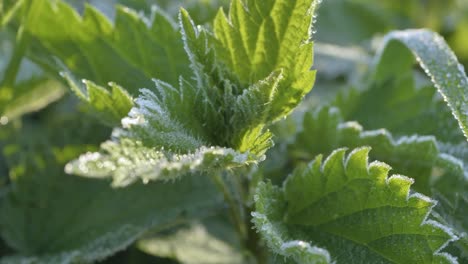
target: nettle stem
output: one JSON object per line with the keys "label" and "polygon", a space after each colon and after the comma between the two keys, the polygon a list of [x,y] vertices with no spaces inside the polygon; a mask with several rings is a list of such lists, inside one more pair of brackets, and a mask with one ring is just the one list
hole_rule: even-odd
{"label": "nettle stem", "polygon": [[248,184],[244,184],[239,175],[229,175],[230,183],[219,174],[213,174],[212,178],[218,189],[223,193],[225,201],[228,203],[231,219],[237,230],[238,236],[243,245],[249,252],[249,256],[255,258],[257,264],[266,264],[268,259],[267,251],[262,245],[260,236],[253,227],[252,224],[250,215],[254,209],[247,206],[245,202],[247,197]]}
{"label": "nettle stem", "polygon": [[231,189],[225,181],[220,174],[212,174],[212,178],[217,187],[223,194],[225,200],[228,204],[231,217],[238,232],[240,239],[244,241],[247,236],[247,229],[243,220],[242,213],[242,207],[232,194]]}

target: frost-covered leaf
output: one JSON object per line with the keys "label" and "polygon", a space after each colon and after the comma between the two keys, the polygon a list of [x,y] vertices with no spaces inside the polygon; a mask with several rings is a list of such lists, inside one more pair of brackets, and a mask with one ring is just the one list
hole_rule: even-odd
{"label": "frost-covered leaf", "polygon": [[[450,227],[457,236],[463,237],[467,230],[461,223],[466,222],[467,207],[454,205],[463,205],[461,197],[466,196],[467,190],[466,185],[468,181],[464,167],[466,160],[453,158],[459,158],[463,156],[464,144],[458,147],[443,145],[433,137],[423,136],[402,137],[397,140],[386,129],[366,131],[356,122],[344,122],[339,111],[335,108],[325,107],[314,112],[308,112],[304,114],[302,127],[293,142],[289,144],[288,150],[277,154],[283,157],[287,155],[292,159],[285,164],[299,164],[312,158],[320,153],[329,154],[334,148],[344,147],[353,148],[363,146],[370,146],[373,150],[370,154],[371,160],[381,160],[394,165],[393,171],[409,176],[415,179],[414,189],[432,197],[439,202],[434,212],[439,215],[438,220],[443,222]],[[465,240],[461,239],[451,244],[462,248]],[[277,168],[274,173],[288,173],[287,168]],[[454,254],[459,257],[459,253]]]}
{"label": "frost-covered leaf", "polygon": [[224,208],[222,196],[207,175],[198,175],[166,183],[135,184],[125,189],[112,189],[108,181],[75,177],[65,174],[63,170],[66,162],[87,151],[97,151],[99,142],[107,138],[110,132],[108,128],[74,110],[62,111],[69,106],[66,101],[63,105],[55,104],[45,112],[37,114],[38,118],[24,123],[22,128],[7,126],[11,131],[5,135],[5,128],[0,130],[1,160],[5,159],[9,177],[9,190],[0,202],[0,232],[2,237],[15,252],[8,253],[17,255],[13,258],[4,258],[2,263],[14,263],[22,261],[33,263],[88,263],[105,258],[127,247],[148,230],[161,230],[179,222],[213,214],[215,210]]}
{"label": "frost-covered leaf", "polygon": [[[87,263],[102,259],[124,249],[150,229],[162,229],[188,218],[207,215],[222,206],[222,198],[207,176],[187,177],[177,181],[168,183],[135,184],[125,189],[112,189],[107,182],[68,176],[63,173],[63,166],[49,161],[51,157],[46,154],[37,152],[17,165],[12,185],[12,189],[0,203],[0,224],[2,236],[11,248],[16,250],[18,256],[4,257],[0,263]],[[55,154],[60,157],[71,150],[66,148]],[[83,150],[75,148],[74,155]]]}
{"label": "frost-covered leaf", "polygon": [[[344,122],[338,109],[325,107],[313,112],[305,113],[302,128],[296,136],[295,141],[289,145],[289,154],[293,160],[300,161],[305,161],[310,160],[318,154],[330,154],[334,149],[343,147],[352,148],[364,146],[370,146],[373,150],[369,156],[374,160],[379,160],[393,165],[394,172],[406,175],[415,179],[414,189],[427,195],[431,195],[430,188],[430,182],[434,179],[433,170],[440,167],[447,168],[459,175],[464,174],[459,161],[452,159],[447,159],[445,153],[440,152],[435,138],[430,136],[405,136],[397,139],[393,137],[391,133],[383,129],[377,130],[365,131],[359,123],[355,122]],[[445,177],[451,177],[451,175],[442,175]]]}
{"label": "frost-covered leaf", "polygon": [[196,149],[208,143],[210,137],[205,133],[213,133],[209,130],[205,131],[202,125],[212,128],[213,116],[209,114],[215,110],[209,109],[210,113],[207,113],[201,106],[203,99],[191,85],[187,83],[181,83],[180,89],[176,89],[169,84],[159,81],[155,81],[156,93],[146,89],[141,89],[141,94],[135,101],[135,107],[133,107],[127,117],[122,120],[123,129],[117,129],[115,133],[118,136],[128,137],[135,140],[141,141],[145,146],[152,147],[165,148],[168,150],[185,153]]}
{"label": "frost-covered leaf", "polygon": [[99,178],[112,177],[114,186],[126,186],[140,179],[145,182],[159,180],[165,181],[178,178],[186,174],[197,172],[215,173],[220,170],[236,168],[251,163],[255,162],[255,157],[246,152],[242,154],[230,149],[215,147],[208,148],[204,147],[197,148],[193,153],[183,154],[179,154],[169,153],[163,150],[157,150],[153,148],[144,147],[141,143],[126,139],[121,139],[120,143],[109,141],[100,146],[104,153],[90,153],[84,154],[78,159],[68,164],[65,169],[67,173],[74,173],[82,176]]}
{"label": "frost-covered leaf", "polygon": [[[342,112],[345,120],[355,120],[368,129],[376,129],[385,128],[397,136],[401,136],[415,134],[436,136],[438,140],[446,142],[457,142],[464,141],[463,135],[445,102],[437,96],[435,88],[429,86],[417,87],[411,68],[412,55],[403,49],[388,49],[379,64],[387,72],[380,77],[374,79],[368,87],[364,90],[351,89],[338,95],[334,103]],[[391,61],[396,58],[401,58],[397,61]],[[409,60],[409,64],[403,62]]]}
{"label": "frost-covered leaf", "polygon": [[[174,183],[156,183],[145,186],[139,184],[128,188],[116,191],[109,188],[106,183],[91,182],[83,179],[73,179],[74,183],[61,181],[50,187],[61,190],[45,200],[45,193],[51,189],[41,190],[42,196],[41,201],[43,208],[31,201],[37,197],[32,197],[22,194],[17,194],[6,198],[2,207],[2,218],[9,218],[1,222],[4,227],[3,235],[12,247],[25,256],[34,254],[38,257],[4,258],[2,263],[26,263],[21,261],[29,261],[29,263],[64,263],[89,262],[98,259],[102,259],[128,246],[146,231],[153,228],[164,227],[187,217],[201,216],[213,209],[214,201],[220,202],[220,198],[213,190],[208,179],[201,176],[196,178],[189,177]],[[73,219],[72,227],[67,219]],[[18,198],[23,195],[30,198]],[[75,214],[79,211],[79,217]],[[25,215],[31,215],[30,219]]]}
{"label": "frost-covered leaf", "polygon": [[284,199],[284,195],[281,190],[270,183],[260,183],[256,191],[255,199],[256,205],[256,211],[252,213],[253,218],[253,222],[257,230],[266,242],[267,245],[272,252],[279,255],[277,259],[287,258],[294,261],[293,263],[331,263],[330,255],[327,250],[312,245],[306,240],[299,240],[290,233],[288,225],[283,220],[284,211],[286,210],[286,202]]}
{"label": "frost-covered leaf", "polygon": [[114,83],[110,83],[111,91],[94,83],[91,81],[84,81],[84,86],[80,85],[72,78],[70,74],[65,74],[68,83],[73,92],[86,104],[87,110],[99,120],[99,121],[112,127],[116,126],[120,123],[121,119],[125,117],[133,106],[133,99],[127,92],[125,89]]}
{"label": "frost-covered leaf", "polygon": [[[114,129],[114,137],[119,141],[110,141],[103,144],[101,153],[89,153],[67,166],[67,172],[86,176],[103,177],[113,177],[115,186],[124,186],[140,178],[146,180],[168,180],[195,171],[212,171],[220,169],[232,168],[256,162],[261,159],[264,151],[263,142],[255,145],[250,145],[248,149],[241,152],[229,147],[215,147],[226,143],[216,141],[214,130],[209,130],[205,128],[218,127],[223,128],[222,119],[215,119],[211,116],[204,114],[205,109],[199,106],[204,100],[188,82],[181,82],[181,91],[166,83],[155,81],[159,93],[154,93],[146,89],[142,89],[142,94],[135,102],[136,106],[130,111],[129,116],[123,119],[123,129]],[[268,137],[265,142],[270,145]]]}
{"label": "frost-covered leaf", "polygon": [[[447,223],[461,239],[452,244],[460,250],[453,253],[458,256],[466,257],[466,227],[459,223],[466,221],[467,209],[463,206],[463,200],[467,193],[466,184],[467,178],[466,174],[468,161],[467,144],[460,129],[449,108],[443,100],[434,95],[435,89],[428,87],[416,88],[412,68],[414,63],[413,52],[439,91],[450,102],[449,96],[455,96],[459,100],[463,100],[463,94],[453,94],[459,92],[463,93],[468,86],[463,84],[464,71],[452,53],[448,49],[441,38],[427,31],[408,31],[388,35],[386,44],[377,57],[372,83],[368,89],[362,92],[352,92],[345,100],[343,96],[337,100],[337,104],[346,115],[346,119],[355,119],[364,124],[365,128],[387,128],[398,136],[415,133],[435,135],[431,142],[432,147],[412,152],[407,152],[400,161],[389,160],[390,156],[376,158],[391,163],[398,173],[402,173],[416,179],[415,189],[429,195],[440,202],[435,210],[439,220]],[[401,169],[399,164],[410,164],[413,168],[422,170],[405,171]],[[448,63],[440,63],[448,59]],[[423,158],[433,156],[429,159]]]}
{"label": "frost-covered leaf", "polygon": [[176,228],[172,231],[159,233],[150,236],[146,236],[137,242],[137,247],[144,252],[152,255],[170,258],[174,259],[181,263],[188,264],[239,264],[250,263],[243,254],[238,236],[235,229],[225,217],[210,217],[201,221],[195,221]]}
{"label": "frost-covered leaf", "polygon": [[[407,30],[405,31],[398,31],[389,33],[385,38],[385,42],[382,49],[381,54],[384,54],[386,47],[393,48],[399,45],[391,45],[391,43],[397,41],[407,47],[414,55],[420,65],[424,70],[447,103],[466,137],[468,137],[468,80],[464,68],[458,61],[455,55],[448,46],[442,37],[436,33],[426,30]],[[378,78],[382,71],[386,71],[393,68],[382,65],[376,69],[376,77]]]}
{"label": "frost-covered leaf", "polygon": [[[450,200],[442,194],[437,194],[435,197],[439,202],[435,208],[433,214],[436,218],[447,226],[451,227],[459,238],[459,240],[452,244],[450,248],[454,255],[458,256],[461,263],[468,260],[468,221],[466,216],[468,213],[468,196],[465,190],[465,193],[455,193],[453,200]],[[464,188],[467,189],[466,178],[465,180]],[[450,188],[456,187],[451,184]]]}
{"label": "frost-covered leaf", "polygon": [[[244,90],[242,94],[238,96],[232,104],[230,124],[230,129],[237,130],[233,135],[231,143],[237,148],[243,151],[249,150],[252,146],[252,144],[263,147],[261,144],[265,139],[271,136],[268,132],[262,135],[262,131],[267,123],[271,121],[269,114],[272,105],[271,104],[273,99],[278,92],[279,84],[283,79],[283,75],[280,73],[274,73],[266,79],[259,82]],[[260,149],[256,151],[263,151]]]}
{"label": "frost-covered leaf", "polygon": [[313,61],[312,54],[313,46],[311,40],[313,17],[317,4],[316,0],[269,0],[263,1],[245,0],[235,0],[231,2],[229,16],[220,10],[215,19],[214,24],[215,50],[219,60],[236,75],[241,84],[247,84],[256,82],[265,78],[273,71],[283,70],[284,78],[278,85],[276,95],[272,98],[270,114],[270,119],[278,119],[291,111],[311,89],[315,78],[315,71],[310,71]]}
{"label": "frost-covered leaf", "polygon": [[464,170],[467,174],[468,172],[468,143],[463,141],[459,143],[452,143],[438,142],[438,146],[442,152],[446,153],[454,157],[455,157],[463,162]]}
{"label": "frost-covered leaf", "polygon": [[[267,61],[260,60],[255,67],[268,69],[263,73],[253,79],[238,79],[242,77],[225,70],[225,66],[220,64],[224,56],[219,50],[231,45],[224,46],[205,28],[195,26],[187,11],[181,9],[180,20],[184,43],[194,75],[193,82],[187,81],[182,75],[178,87],[159,80],[155,80],[156,89],[142,89],[140,94],[128,116],[122,120],[123,128],[114,130],[113,142],[103,146],[112,146],[112,152],[103,148],[103,153],[88,154],[69,166],[68,172],[82,175],[113,176],[115,185],[125,185],[140,177],[146,180],[169,179],[190,172],[209,169],[227,169],[257,162],[263,159],[265,151],[272,146],[271,134],[266,127],[291,110],[303,96],[291,91],[300,88],[304,92],[309,91],[312,84],[310,67],[312,62],[312,45],[309,41],[311,23],[315,4],[313,0],[299,2],[291,6],[287,4],[288,12],[282,12],[281,6],[285,1],[271,2],[273,21],[265,22],[267,27],[272,27],[274,23],[285,22],[290,14],[298,14],[291,21],[291,25],[279,28],[284,36],[279,47],[274,49],[258,51],[262,56],[270,53],[279,63],[271,67]],[[120,174],[117,153],[129,157],[138,157],[125,160],[125,167],[134,169]],[[231,8],[235,14],[242,7],[242,14],[248,15],[241,2],[235,0]],[[203,162],[210,159],[215,152],[215,164]],[[245,21],[231,29],[235,30],[245,27]],[[164,176],[169,166],[171,173]],[[306,58],[298,62],[299,55]],[[216,150],[211,154],[210,147]],[[134,144],[129,149],[127,144]],[[178,164],[181,159],[184,165]],[[257,13],[256,18],[261,19]],[[256,33],[251,37],[257,37]]]}
{"label": "frost-covered leaf", "polygon": [[204,106],[204,116],[209,116],[213,121],[204,121],[205,130],[210,131],[215,143],[223,146],[227,145],[242,151],[252,150],[256,153],[264,153],[272,144],[270,131],[265,131],[266,126],[275,121],[270,115],[274,98],[278,95],[279,84],[284,80],[284,75],[281,70],[273,72],[264,79],[245,86],[239,83],[237,78],[216,63],[217,58],[210,43],[214,41],[210,33],[204,28],[196,27],[186,11],[182,10],[180,17],[180,21],[184,37],[185,47],[189,55],[196,85],[198,89],[197,94],[201,94]]}
{"label": "frost-covered leaf", "polygon": [[[459,258],[460,263],[465,263],[468,259],[468,180],[468,176],[463,168],[463,164],[466,169],[466,160],[462,160],[464,164],[459,160],[459,166],[445,166],[446,163],[436,167],[434,172],[437,176],[431,185],[433,196],[439,202],[434,209],[433,216],[440,221],[451,228],[459,238],[459,240],[452,244],[453,251]],[[455,160],[451,155],[445,155],[446,160]]]}
{"label": "frost-covered leaf", "polygon": [[[426,218],[436,202],[418,193],[410,193],[411,179],[400,175],[387,176],[390,166],[378,161],[368,164],[368,156],[369,148],[354,149],[345,160],[345,149],[337,149],[323,163],[321,155],[306,166],[297,168],[287,179],[282,188],[269,187],[270,192],[266,192],[259,188],[256,207],[276,216],[276,219],[283,219],[281,233],[296,240],[308,242],[312,245],[328,250],[333,262],[342,263],[454,263],[457,259],[441,251],[448,242],[457,239],[448,228],[437,222]],[[271,232],[273,227],[258,225],[257,229],[262,232]],[[267,235],[264,239],[271,240],[273,236]],[[264,203],[269,200],[271,204]]]}
{"label": "frost-covered leaf", "polygon": [[[387,35],[380,51],[375,60],[375,68],[367,88],[363,91],[353,90],[347,96],[339,95],[335,103],[345,115],[346,120],[357,120],[369,129],[385,128],[397,135],[420,134],[437,136],[439,141],[457,143],[464,141],[463,134],[459,128],[463,119],[463,102],[468,85],[467,79],[462,65],[457,60],[442,38],[435,33],[425,30],[395,31]],[[418,83],[419,78],[413,71],[415,57],[441,95],[436,94],[435,89],[425,84]],[[453,118],[454,114],[458,120]]]}

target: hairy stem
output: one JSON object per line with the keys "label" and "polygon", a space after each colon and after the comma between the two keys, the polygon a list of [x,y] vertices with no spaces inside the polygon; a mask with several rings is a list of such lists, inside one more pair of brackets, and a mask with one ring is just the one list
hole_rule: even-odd
{"label": "hairy stem", "polygon": [[[229,186],[220,174],[216,174],[211,176],[219,190],[223,193],[225,201],[229,204],[231,218],[235,225],[239,235],[240,240],[251,254],[250,256],[254,257],[257,264],[264,264],[268,263],[268,255],[264,246],[262,245],[260,236],[252,226],[250,214],[254,210],[245,206],[243,202],[246,198],[246,189],[243,187],[248,187],[235,175],[231,175],[233,180],[233,186],[240,195],[241,201],[237,201],[230,190]],[[244,211],[249,212],[246,218],[245,215]]]}
{"label": "hairy stem", "polygon": [[246,239],[248,234],[247,229],[243,220],[240,208],[241,206],[236,201],[233,196],[227,184],[222,178],[220,174],[212,174],[212,178],[218,189],[223,193],[225,201],[228,203],[230,211],[231,218],[235,225],[242,242]]}

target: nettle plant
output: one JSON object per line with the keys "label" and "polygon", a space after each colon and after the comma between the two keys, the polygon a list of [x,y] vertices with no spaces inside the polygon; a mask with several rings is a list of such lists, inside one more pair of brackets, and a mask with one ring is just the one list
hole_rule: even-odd
{"label": "nettle plant", "polygon": [[[427,30],[396,31],[386,35],[360,87],[337,93],[331,101],[308,102],[286,119],[311,90],[315,80],[313,65],[313,35],[318,0],[232,0],[226,13],[221,8],[212,21],[197,26],[186,9],[180,9],[177,18],[155,7],[147,16],[122,6],[117,6],[113,21],[89,5],[79,14],[70,6],[60,1],[36,0],[7,3],[1,25],[15,31],[15,38],[6,39],[14,46],[0,86],[2,122],[0,167],[6,168],[9,178],[1,182],[0,232],[5,245],[1,246],[1,263],[87,263],[102,260],[130,246],[151,255],[168,258],[181,263],[466,263],[468,259],[468,187],[467,183],[468,145],[468,80],[463,68],[440,36]],[[34,63],[36,75],[25,79],[17,77]],[[59,98],[64,98],[33,117],[23,114],[43,108]],[[415,62],[423,69],[431,82],[425,81]],[[75,95],[63,95],[68,85]]]}

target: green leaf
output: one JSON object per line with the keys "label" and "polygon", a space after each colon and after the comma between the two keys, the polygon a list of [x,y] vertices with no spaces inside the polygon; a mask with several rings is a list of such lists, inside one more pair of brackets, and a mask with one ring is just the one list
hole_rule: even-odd
{"label": "green leaf", "polygon": [[170,1],[162,0],[156,0],[157,4],[163,9],[175,17],[179,14],[180,9],[183,8],[190,12],[195,21],[200,24],[203,24],[211,22],[215,16],[218,9],[222,6],[228,6],[229,2],[228,0],[208,0],[210,1],[202,0],[174,0]]}
{"label": "green leaf", "polygon": [[381,160],[394,165],[393,171],[413,177],[415,181],[414,189],[432,197],[439,201],[434,213],[439,221],[452,228],[453,232],[461,239],[451,244],[463,250],[452,253],[459,257],[466,255],[466,242],[464,238],[467,231],[463,224],[466,220],[467,208],[463,206],[463,198],[466,194],[466,185],[468,181],[465,175],[466,170],[463,166],[467,159],[458,160],[453,157],[466,158],[464,154],[466,146],[463,144],[457,147],[449,144],[442,144],[431,137],[414,136],[401,138],[397,140],[386,130],[364,131],[357,122],[343,122],[339,111],[335,108],[324,107],[314,112],[308,112],[304,114],[302,126],[294,141],[289,144],[287,151],[279,152],[280,157],[289,156],[291,160],[282,162],[282,167],[277,168],[273,171],[267,170],[267,174],[289,173],[287,165],[300,164],[321,153],[328,154],[335,148],[343,147],[354,148],[362,146],[369,146],[373,148],[370,158],[374,160]]}
{"label": "green leaf", "polygon": [[[238,130],[233,134],[231,144],[242,151],[248,150],[254,146],[261,146],[265,138],[271,137],[270,133],[266,133],[262,135],[263,130],[266,124],[271,120],[268,115],[272,105],[271,103],[277,92],[279,87],[279,83],[283,80],[283,75],[280,73],[274,73],[266,79],[259,82],[244,90],[242,94],[238,96],[232,104],[230,124],[232,130]],[[259,149],[255,152],[263,152],[263,149]]]}
{"label": "green leaf", "polygon": [[[340,263],[455,263],[456,259],[445,253],[440,252],[448,242],[457,239],[448,228],[439,223],[426,218],[436,201],[417,193],[409,194],[410,188],[413,181],[405,176],[395,175],[388,177],[389,166],[376,160],[368,165],[368,156],[369,148],[354,149],[345,160],[345,149],[337,149],[323,163],[321,155],[306,166],[298,168],[288,177],[282,188],[270,187],[271,192],[265,192],[259,189],[258,195],[267,197],[257,198],[256,207],[269,213],[275,208],[278,220],[283,216],[283,231],[288,236],[300,241],[312,241],[313,245],[327,249],[335,262]],[[265,209],[265,200],[275,201]],[[255,226],[260,231],[263,226]],[[267,241],[272,237],[266,236]]]}
{"label": "green leaf", "polygon": [[[432,192],[435,199],[437,199],[438,203],[435,207],[432,215],[445,225],[451,227],[454,232],[459,238],[459,240],[454,242],[450,248],[451,252],[460,258],[460,263],[465,263],[468,259],[468,220],[466,216],[468,213],[468,179],[465,168],[465,173],[458,173],[450,172],[450,168],[439,166],[435,171],[439,176],[432,184]],[[446,155],[446,159],[452,159],[450,155]],[[463,160],[464,165],[466,166],[466,160]]]}
{"label": "green leaf", "polygon": [[410,176],[415,179],[414,189],[427,195],[431,195],[431,187],[430,182],[434,180],[433,170],[437,168],[443,168],[447,171],[438,177],[452,177],[452,173],[463,176],[463,168],[458,160],[446,158],[447,154],[440,151],[434,137],[413,135],[401,137],[397,139],[385,129],[365,131],[358,122],[343,122],[339,109],[324,107],[313,112],[305,113],[301,130],[297,134],[294,142],[289,145],[288,150],[290,156],[295,162],[311,160],[315,156],[319,154],[330,154],[334,149],[343,147],[354,148],[365,146],[370,146],[373,150],[370,156],[373,160],[379,160],[393,165],[394,172]]}
{"label": "green leaf", "polygon": [[156,78],[165,81],[174,85],[178,84],[179,76],[187,76],[190,72],[189,70],[187,56],[180,41],[181,36],[176,23],[162,10],[153,7],[153,10],[150,19],[143,17],[132,10],[124,7],[118,7],[115,22],[115,27],[112,40],[118,48],[120,54],[139,69],[140,69],[149,77]]}
{"label": "green leaf", "polygon": [[[17,251],[17,256],[4,257],[0,263],[86,263],[102,259],[124,249],[150,229],[161,230],[180,221],[209,214],[221,206],[222,197],[206,176],[189,177],[170,183],[135,184],[128,188],[116,190],[109,187],[107,182],[67,176],[63,172],[62,166],[49,161],[48,154],[33,154],[31,158],[20,163],[15,171],[19,172],[13,180],[13,188],[1,202],[0,209],[0,223],[2,235],[8,245]],[[67,150],[56,154],[61,157]],[[82,149],[74,150],[75,155]]]}
{"label": "green leaf", "polygon": [[[366,89],[362,91],[354,90],[346,95],[339,95],[335,103],[344,113],[347,120],[357,120],[367,128],[371,129],[386,128],[396,135],[421,134],[437,136],[438,140],[444,142],[461,143],[464,139],[463,134],[460,130],[461,123],[453,118],[454,114],[459,121],[463,114],[464,87],[468,84],[464,70],[441,37],[429,31],[421,30],[397,31],[389,34],[375,60],[375,67],[372,73],[371,80]],[[421,77],[413,72],[413,66],[415,57],[442,96],[437,96],[433,88],[420,81]],[[437,43],[433,45],[428,43]]]}
{"label": "green leaf", "polygon": [[203,104],[201,96],[197,95],[197,91],[187,83],[182,83],[179,90],[166,83],[160,81],[156,81],[157,94],[147,89],[141,89],[141,94],[135,101],[136,106],[131,110],[127,117],[122,120],[123,130],[117,133],[121,136],[127,137],[144,142],[144,146],[153,147],[157,147],[184,153],[194,150],[206,144],[208,137],[204,133],[212,131],[204,131],[203,124],[214,121],[208,119],[205,122],[204,118],[212,118],[208,112],[207,116],[202,115],[205,111],[199,106]]}
{"label": "green leaf", "polygon": [[464,142],[456,143],[452,143],[438,142],[438,146],[441,151],[442,152],[446,153],[462,161],[465,173],[466,172],[468,172],[468,143],[463,141]]}
{"label": "green leaf", "polygon": [[80,85],[72,78],[70,74],[65,73],[65,77],[72,91],[85,103],[87,111],[88,111],[93,115],[101,122],[111,127],[114,127],[120,124],[121,119],[125,117],[133,106],[133,99],[127,92],[125,89],[114,83],[110,83],[111,91],[108,90],[90,81],[83,81],[85,88]]}
{"label": "green leaf", "polygon": [[271,103],[270,118],[274,120],[282,117],[290,112],[312,88],[315,77],[315,72],[310,70],[313,60],[312,56],[313,46],[311,40],[313,16],[318,1],[310,0],[269,0],[260,2],[251,0],[235,0],[231,2],[230,11],[228,17],[221,9],[217,14],[214,23],[215,50],[219,60],[234,73],[242,84],[254,83],[267,77],[271,72],[283,70],[284,78],[278,85],[276,94]]}
{"label": "green leaf", "polygon": [[52,55],[57,58],[78,78],[84,78],[92,81],[99,85],[104,85],[112,81],[127,88],[131,95],[136,96],[139,88],[151,85],[150,78],[157,78],[177,85],[179,75],[186,75],[188,71],[188,61],[181,42],[177,26],[165,13],[158,9],[153,9],[150,20],[125,7],[118,7],[114,25],[105,16],[89,5],[86,6],[82,17],[70,6],[61,1],[53,1],[41,0],[32,2],[25,27],[26,33],[35,39],[39,45],[35,45],[35,59],[49,65],[48,56]]}
{"label": "green leaf", "polygon": [[[135,101],[136,105],[122,121],[124,128],[114,130],[114,137],[119,141],[109,141],[103,145],[101,153],[89,153],[67,166],[67,172],[90,177],[113,177],[115,186],[124,186],[140,178],[144,180],[163,180],[172,179],[196,171],[213,171],[255,163],[262,159],[264,148],[262,144],[250,145],[250,149],[240,152],[235,149],[227,147],[216,147],[220,144],[205,133],[212,133],[217,130],[207,130],[203,127],[222,127],[222,119],[216,119],[204,114],[205,109],[199,106],[203,104],[203,99],[191,85],[185,82],[181,82],[181,91],[165,83],[156,80],[157,94],[142,88],[142,95]],[[265,142],[269,144],[269,133]],[[259,152],[250,152],[258,149]],[[216,115],[212,110],[207,110]]]}
{"label": "green leaf", "polygon": [[435,135],[439,141],[448,142],[463,142],[464,138],[457,123],[446,104],[441,98],[438,98],[434,88],[427,86],[415,88],[412,78],[406,74],[398,73],[398,74],[386,77],[385,80],[373,82],[366,90],[362,91],[355,89],[350,89],[346,94],[339,94],[334,103],[342,112],[346,120],[356,120],[368,129],[377,129],[384,128],[390,131],[397,136],[416,134],[425,135]]}
{"label": "green leaf", "polygon": [[[385,37],[385,42],[382,49],[381,54],[385,52],[386,47],[392,48],[396,47],[390,43],[397,41],[404,45],[413,53],[421,67],[423,68],[439,92],[444,98],[458,122],[465,136],[468,137],[468,100],[467,102],[468,94],[466,87],[468,87],[468,80],[464,68],[458,61],[455,55],[450,49],[442,37],[435,33],[428,30],[408,30],[404,31],[398,31],[390,33]],[[382,68],[377,68],[376,74],[377,78]]]}
{"label": "green leaf", "polygon": [[[36,78],[38,77],[17,83],[13,89],[6,87],[2,87],[0,93],[3,93],[4,99],[0,94],[0,102],[3,104],[0,107],[0,115],[9,120],[13,120],[27,113],[34,112],[39,110],[60,99],[66,92],[65,88],[61,83],[54,79],[44,77]],[[6,103],[2,101],[6,99]]]}
{"label": "green leaf", "polygon": [[327,250],[312,245],[306,241],[299,240],[289,233],[289,228],[283,220],[283,216],[286,205],[282,191],[270,183],[260,183],[256,191],[255,199],[256,207],[256,211],[252,213],[252,220],[256,228],[272,252],[279,255],[277,259],[286,258],[293,261],[284,263],[331,263],[330,255]]}
{"label": "green leaf", "polygon": [[137,242],[137,247],[144,252],[152,255],[171,258],[185,264],[219,264],[252,263],[246,260],[240,250],[241,246],[238,239],[235,228],[223,217],[211,217],[200,221],[196,221],[189,223],[177,228],[171,232],[159,233],[151,236],[147,236]]}
{"label": "green leaf", "polygon": [[[29,60],[23,57],[25,52],[24,47],[28,41],[12,34],[5,30],[0,32],[0,60],[3,60],[0,64],[0,117],[2,121],[0,125],[3,125],[28,113],[40,110],[61,98],[66,93],[66,88],[59,82],[52,77],[46,74]],[[23,1],[18,1],[17,5],[21,5]]]}
{"label": "green leaf", "polygon": [[468,179],[464,177],[457,177],[454,174],[453,177],[443,177],[435,184],[434,189],[435,197],[439,202],[435,208],[433,213],[434,217],[445,225],[450,227],[459,238],[460,239],[452,243],[452,252],[458,256],[461,263],[468,260],[468,220],[465,218],[468,213]]}
{"label": "green leaf", "polygon": [[[421,149],[410,154],[398,162],[390,160],[390,155],[376,157],[394,165],[397,172],[414,177],[416,181],[416,190],[432,195],[439,203],[435,210],[438,219],[452,228],[460,240],[453,243],[453,254],[466,259],[467,252],[466,228],[462,223],[466,221],[464,215],[468,213],[467,208],[462,204],[466,195],[466,187],[460,189],[459,186],[466,186],[467,157],[466,152],[466,143],[450,110],[443,100],[434,96],[434,89],[427,87],[416,89],[412,69],[414,59],[410,50],[414,44],[402,43],[388,36],[387,44],[378,57],[372,83],[369,89],[362,92],[353,92],[347,99],[339,98],[337,104],[347,115],[346,119],[356,119],[363,123],[365,127],[376,128],[384,127],[399,135],[415,133],[422,134],[432,134],[437,137],[436,152]],[[432,45],[429,53],[424,54],[425,58],[420,58],[421,62],[426,64],[427,72],[437,87],[437,82],[441,83],[442,78],[449,79],[455,72],[449,72],[451,68],[438,70],[445,73],[445,77],[435,72],[434,65],[427,63],[437,63],[433,60],[428,62],[431,53],[437,61],[443,56],[432,49],[443,47],[438,36],[434,42],[438,45]],[[399,165],[406,160],[411,160],[413,171],[409,171]],[[429,32],[410,32],[407,38],[412,34],[421,38],[430,36]],[[449,63],[450,67],[462,70],[455,60]],[[445,88],[456,88],[456,82],[446,83]],[[441,182],[448,182],[444,188],[439,187]],[[420,158],[433,156],[433,162],[428,159]],[[438,74],[437,78],[431,75]]]}
{"label": "green leaf", "polygon": [[[199,170],[231,168],[254,163],[263,160],[265,151],[272,146],[271,134],[266,128],[279,117],[270,115],[275,109],[275,98],[281,97],[281,100],[301,100],[282,90],[281,85],[288,78],[296,83],[302,82],[301,78],[309,73],[310,65],[297,71],[282,67],[274,68],[260,80],[249,80],[247,84],[239,83],[238,79],[227,71],[218,63],[219,55],[213,43],[218,43],[204,27],[196,27],[186,11],[182,10],[180,14],[180,22],[184,43],[194,75],[194,83],[187,81],[182,77],[178,87],[159,80],[155,80],[156,90],[142,89],[140,94],[128,116],[122,120],[123,129],[115,129],[113,143],[104,144],[102,153],[89,154],[69,165],[67,172],[88,176],[114,176],[114,185],[125,185],[139,178],[146,180],[168,179]],[[291,33],[291,28],[286,27],[283,33],[289,36],[285,41],[292,41],[287,45],[291,49],[289,53],[281,49],[271,51],[281,61],[288,61],[299,52],[311,51],[311,46],[307,51],[301,41],[310,37],[308,29],[295,34]],[[312,19],[314,4],[309,0],[308,4],[304,2],[298,3],[296,12],[303,12],[303,16]],[[289,13],[278,12],[276,19],[284,19]],[[303,76],[296,80],[286,69]],[[118,154],[126,157],[123,165],[118,162]],[[303,82],[301,87],[309,87],[311,83]],[[289,103],[283,101],[282,105],[286,107]],[[266,62],[258,65],[268,67]],[[294,19],[293,23],[302,24]],[[309,29],[310,23],[304,28]]]}
{"label": "green leaf", "polygon": [[82,155],[80,158],[68,164],[65,169],[67,173],[76,174],[87,177],[96,178],[113,177],[113,186],[118,187],[126,186],[138,180],[142,180],[146,183],[150,181],[161,180],[166,181],[176,179],[184,175],[194,174],[192,172],[202,172],[207,174],[216,173],[225,169],[231,169],[243,166],[247,164],[256,162],[255,157],[248,153],[239,153],[231,149],[210,147],[212,148],[201,147],[192,153],[184,154],[176,154],[142,146],[141,143],[136,143],[132,140],[122,139],[118,144],[111,141],[105,143],[100,147],[105,153],[90,153]]}
{"label": "green leaf", "polygon": [[64,164],[85,151],[96,151],[98,143],[108,137],[109,129],[95,121],[70,108],[69,102],[61,102],[38,114],[38,119],[26,119],[21,129],[11,126],[5,127],[12,130],[4,137],[5,130],[0,130],[1,159],[6,159],[10,181],[8,191],[0,202],[0,232],[2,237],[15,252],[10,252],[16,256],[5,257],[0,263],[87,263],[103,259],[127,247],[149,230],[163,230],[182,221],[191,221],[195,218],[207,216],[224,207],[223,197],[207,175],[197,175],[168,183],[135,184],[125,189],[114,189],[109,186],[110,182],[69,176],[63,172]]}

